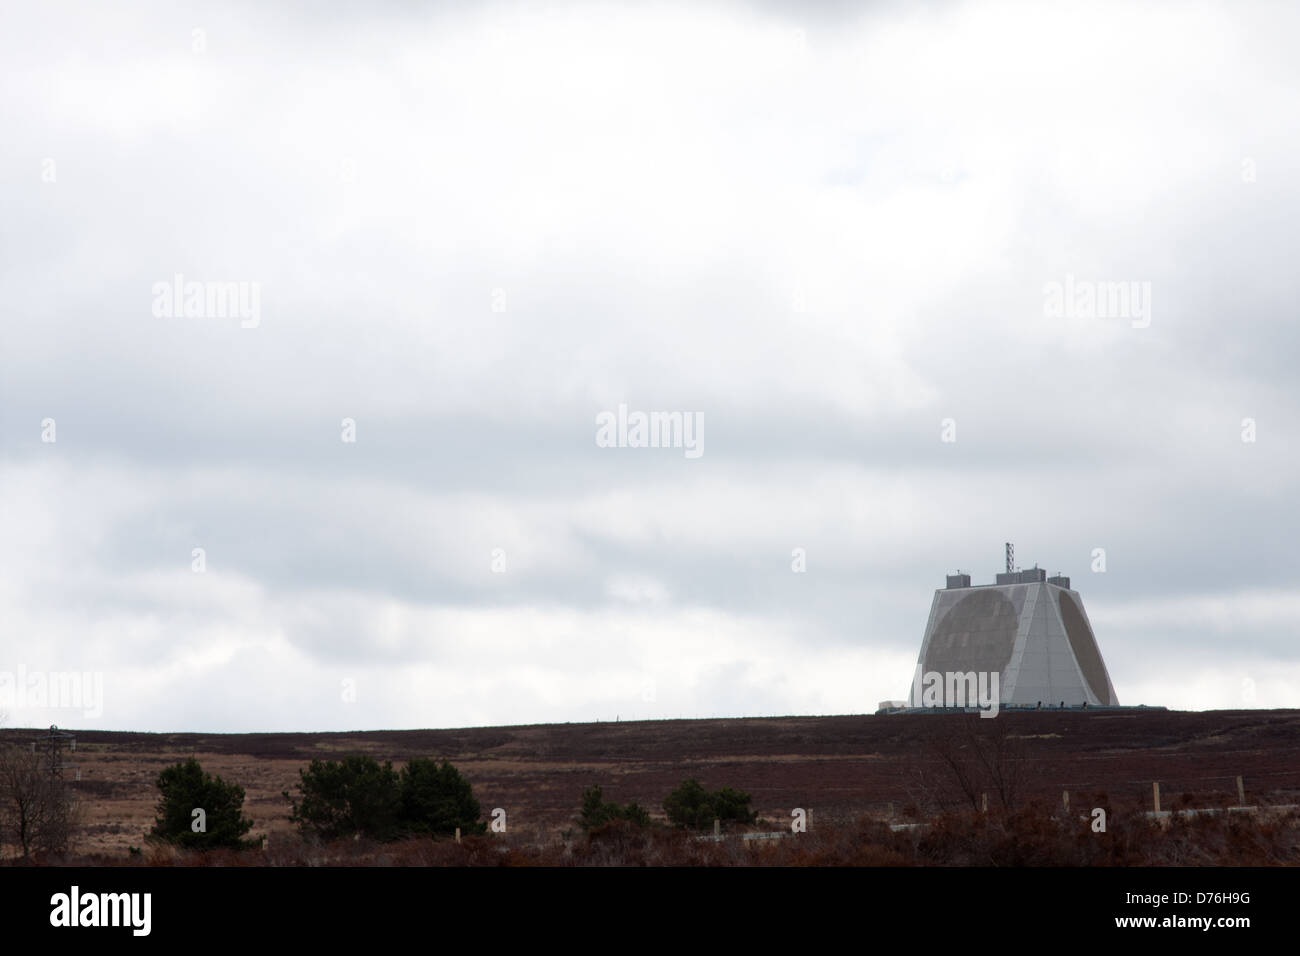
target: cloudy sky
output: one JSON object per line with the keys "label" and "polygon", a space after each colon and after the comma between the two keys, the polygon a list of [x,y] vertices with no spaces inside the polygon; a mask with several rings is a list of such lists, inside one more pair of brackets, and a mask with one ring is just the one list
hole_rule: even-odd
{"label": "cloudy sky", "polygon": [[[957,567],[988,583],[1012,540],[1020,563],[1068,573],[1085,601],[1120,701],[1187,709],[1300,706],[1297,318],[1296,222],[1300,219],[1298,9],[1285,3],[829,5],[753,4],[185,4],[10,6],[0,22],[0,509],[0,673],[102,675],[103,707],[49,706],[16,696],[0,705],[4,724],[160,731],[345,730],[703,716],[863,713],[907,693],[934,589]],[[676,412],[701,425],[697,447],[600,447],[596,419],[619,409]],[[1109,311],[1076,297],[1114,284],[1135,294]],[[200,290],[192,308],[163,300],[175,282]],[[220,283],[238,283],[240,311],[209,299]]]}

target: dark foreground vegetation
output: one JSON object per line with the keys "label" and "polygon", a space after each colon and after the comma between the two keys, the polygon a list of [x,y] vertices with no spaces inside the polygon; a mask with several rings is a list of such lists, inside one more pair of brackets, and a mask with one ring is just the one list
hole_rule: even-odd
{"label": "dark foreground vegetation", "polygon": [[1272,811],[1155,819],[1122,815],[1108,819],[1106,832],[1096,832],[1089,818],[1032,805],[1013,812],[950,811],[927,825],[896,829],[883,822],[865,819],[854,825],[746,841],[740,833],[714,840],[677,828],[640,825],[618,818],[586,835],[571,835],[546,844],[528,844],[503,834],[449,839],[412,838],[386,843],[354,839],[323,843],[290,839],[262,850],[191,851],[168,845],[155,845],[138,856],[84,856],[45,860],[50,864],[186,866],[963,866],[985,867],[1118,866],[1253,866],[1300,865],[1300,812]]}
{"label": "dark foreground vegetation", "polygon": [[[297,865],[505,864],[510,865],[704,864],[1059,865],[1298,865],[1294,806],[1300,803],[1300,711],[1135,712],[1009,713],[990,721],[970,715],[735,719],[325,734],[193,735],[76,731],[75,766],[53,780],[43,747],[49,731],[17,728],[0,737],[0,828],[0,860],[6,863]],[[1176,815],[1153,819],[1153,807]]]}

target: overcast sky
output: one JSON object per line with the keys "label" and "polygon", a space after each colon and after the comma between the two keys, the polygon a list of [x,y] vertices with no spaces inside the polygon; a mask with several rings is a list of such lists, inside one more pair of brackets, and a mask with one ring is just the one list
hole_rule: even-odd
{"label": "overcast sky", "polygon": [[[0,21],[0,508],[0,672],[102,674],[102,713],[8,701],[3,724],[159,731],[347,730],[675,717],[861,713],[907,693],[934,590],[958,567],[990,583],[1011,540],[1020,563],[1070,575],[1088,610],[1119,701],[1190,709],[1300,706],[1297,307],[1299,9],[1287,3],[1000,4],[743,4],[164,4],[9,5]],[[676,411],[703,425],[696,447],[600,447],[596,418],[628,411]],[[158,299],[179,273],[182,283],[243,282],[245,312],[191,315]],[[1052,291],[1126,283],[1132,315],[1052,309]]]}

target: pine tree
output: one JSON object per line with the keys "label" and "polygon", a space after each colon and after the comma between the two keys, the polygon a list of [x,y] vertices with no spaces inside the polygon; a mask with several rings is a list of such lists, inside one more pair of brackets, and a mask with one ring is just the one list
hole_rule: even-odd
{"label": "pine tree", "polygon": [[150,834],[153,838],[187,848],[206,849],[220,847],[245,848],[252,843],[242,839],[253,826],[253,821],[242,814],[245,792],[242,787],[205,773],[196,758],[192,757],[185,761],[164,769],[158,776],[157,785],[161,795],[157,808],[156,822]]}
{"label": "pine tree", "polygon": [[488,825],[480,820],[480,804],[473,796],[471,784],[445,759],[440,766],[432,758],[411,759],[401,772],[400,783],[403,825],[411,832],[434,835],[451,835],[459,827],[463,833],[485,833]]}

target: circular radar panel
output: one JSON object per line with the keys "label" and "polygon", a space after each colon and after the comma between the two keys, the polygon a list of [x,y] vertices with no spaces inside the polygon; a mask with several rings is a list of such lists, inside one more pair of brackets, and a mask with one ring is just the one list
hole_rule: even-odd
{"label": "circular radar panel", "polygon": [[1010,661],[1019,625],[1019,615],[1013,601],[995,589],[980,589],[965,597],[946,613],[934,630],[926,652],[923,670],[927,672],[977,672],[1002,673]]}
{"label": "circular radar panel", "polygon": [[1101,702],[1108,705],[1116,703],[1110,698],[1105,668],[1093,634],[1075,601],[1070,595],[1063,591],[1059,595],[1060,612],[1072,651],[1091,692]]}

